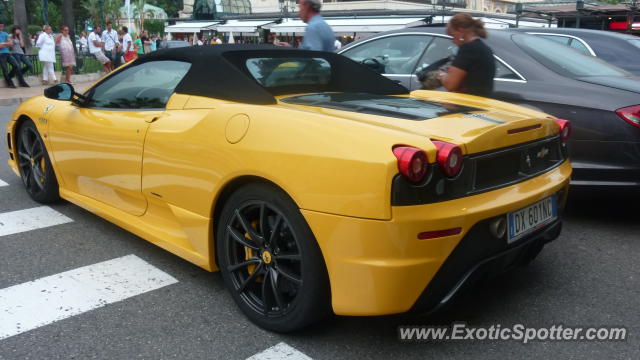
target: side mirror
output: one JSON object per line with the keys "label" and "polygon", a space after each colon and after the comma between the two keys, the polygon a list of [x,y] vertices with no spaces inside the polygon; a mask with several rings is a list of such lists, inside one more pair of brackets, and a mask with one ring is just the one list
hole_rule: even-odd
{"label": "side mirror", "polygon": [[49,87],[44,90],[44,96],[50,99],[68,101],[72,101],[75,94],[76,94],[72,85],[67,83],[62,83],[57,85]]}

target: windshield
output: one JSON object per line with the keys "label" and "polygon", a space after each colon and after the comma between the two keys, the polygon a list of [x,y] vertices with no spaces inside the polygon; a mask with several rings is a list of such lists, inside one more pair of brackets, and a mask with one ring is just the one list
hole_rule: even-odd
{"label": "windshield", "polygon": [[623,70],[596,58],[582,53],[557,42],[548,40],[541,37],[519,34],[511,36],[514,42],[527,53],[544,66],[561,75],[573,78],[577,78],[595,76],[629,76],[630,74]]}

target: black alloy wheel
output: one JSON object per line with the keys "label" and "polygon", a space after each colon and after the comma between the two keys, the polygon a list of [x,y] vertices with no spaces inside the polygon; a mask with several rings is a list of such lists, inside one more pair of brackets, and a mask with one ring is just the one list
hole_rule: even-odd
{"label": "black alloy wheel", "polygon": [[43,203],[48,203],[53,202],[59,199],[59,193],[58,184],[47,151],[35,125],[31,120],[26,120],[20,127],[16,137],[17,156],[17,162],[22,180],[28,194],[36,201]]}
{"label": "black alloy wheel", "polygon": [[258,325],[269,330],[281,332],[291,331],[304,327],[326,315],[329,303],[328,296],[328,283],[321,254],[311,232],[299,211],[290,199],[280,191],[263,185],[250,185],[239,190],[230,197],[222,213],[218,227],[218,259],[223,278],[232,295],[245,314]]}

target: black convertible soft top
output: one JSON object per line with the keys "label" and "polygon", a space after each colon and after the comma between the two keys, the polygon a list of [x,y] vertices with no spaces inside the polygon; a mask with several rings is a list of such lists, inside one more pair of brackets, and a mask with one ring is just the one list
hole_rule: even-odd
{"label": "black convertible soft top", "polygon": [[[323,91],[369,93],[383,95],[407,94],[407,89],[370,69],[366,66],[359,64],[344,56],[330,52],[311,51],[266,45],[236,45],[225,44],[215,45],[196,46],[159,50],[142,56],[135,60],[134,65],[150,61],[169,60],[184,61],[192,64],[191,68],[175,89],[175,93],[203,96],[253,104],[276,104],[275,95],[287,93],[293,94]],[[263,87],[249,72],[245,63],[248,58],[322,58],[331,64],[332,74],[328,84],[287,86],[286,89]]]}

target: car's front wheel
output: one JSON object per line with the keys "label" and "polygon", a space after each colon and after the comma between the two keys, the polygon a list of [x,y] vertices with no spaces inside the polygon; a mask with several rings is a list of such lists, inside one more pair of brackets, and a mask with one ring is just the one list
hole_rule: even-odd
{"label": "car's front wheel", "polygon": [[35,125],[30,119],[21,124],[16,137],[17,153],[18,154],[17,161],[21,177],[27,192],[35,201],[42,203],[50,203],[59,200],[59,189],[57,180],[46,149],[42,139]]}
{"label": "car's front wheel", "polygon": [[232,194],[224,205],[217,227],[217,256],[222,277],[234,300],[245,314],[256,324],[266,329],[278,332],[289,332],[305,327],[323,318],[330,312],[329,286],[322,254],[308,225],[294,202],[281,190],[265,184],[253,184],[241,188]]}

